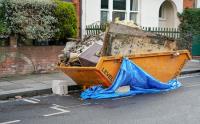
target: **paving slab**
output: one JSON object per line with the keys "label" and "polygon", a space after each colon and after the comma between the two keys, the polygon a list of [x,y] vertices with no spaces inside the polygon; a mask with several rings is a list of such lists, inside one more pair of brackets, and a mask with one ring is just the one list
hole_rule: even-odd
{"label": "paving slab", "polygon": [[52,77],[54,80],[66,80],[68,82],[73,82],[73,80],[63,73],[62,72],[60,73],[55,73],[48,76]]}
{"label": "paving slab", "polygon": [[1,86],[12,85],[13,83],[6,81],[2,81],[4,80],[0,81],[0,88]]}
{"label": "paving slab", "polygon": [[23,84],[30,84],[39,83],[35,81],[30,79],[25,79],[21,80],[16,80],[8,81],[13,83],[16,84],[20,84],[18,85]]}
{"label": "paving slab", "polygon": [[54,79],[46,76],[40,76],[33,78],[28,78],[36,82],[40,82],[44,80],[52,80]]}
{"label": "paving slab", "polygon": [[0,79],[2,80],[9,81],[13,81],[14,79],[14,81],[18,80],[22,80],[27,78],[27,76],[23,75],[21,76],[16,76],[4,77]]}
{"label": "paving slab", "polygon": [[24,85],[28,87],[35,88],[46,87],[50,87],[52,86],[47,84],[41,83],[37,83],[33,84],[26,84]]}
{"label": "paving slab", "polygon": [[5,91],[1,91],[0,89],[0,101],[2,100],[6,100],[10,98],[14,98],[16,96],[24,96],[22,97],[34,96],[46,94],[48,94],[52,93],[51,90],[51,88],[49,87],[39,87],[37,88],[28,88],[13,90]]}
{"label": "paving slab", "polygon": [[14,90],[19,89],[30,88],[28,86],[24,85],[12,84],[13,85],[8,85],[0,86],[0,90],[1,89],[5,91]]}
{"label": "paving slab", "polygon": [[189,60],[183,68],[181,74],[185,74],[196,73],[200,72],[200,60],[190,60],[190,62]]}

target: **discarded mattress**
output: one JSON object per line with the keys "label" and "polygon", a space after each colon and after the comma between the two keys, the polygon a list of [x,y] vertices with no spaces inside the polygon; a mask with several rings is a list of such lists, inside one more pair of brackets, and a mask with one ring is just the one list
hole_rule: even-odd
{"label": "discarded mattress", "polygon": [[[158,93],[160,92],[173,90],[179,88],[181,85],[182,84],[175,79],[171,80],[167,83],[164,83],[159,81],[140,68],[140,67],[135,64],[127,58],[124,58],[121,65],[120,69],[113,83],[109,88],[105,89],[101,86],[100,85],[96,86],[94,86],[82,92],[81,97],[84,99],[93,99],[110,98],[127,96],[139,94],[154,93]],[[117,92],[118,88],[119,88],[123,86],[130,86],[130,90],[126,92]]]}

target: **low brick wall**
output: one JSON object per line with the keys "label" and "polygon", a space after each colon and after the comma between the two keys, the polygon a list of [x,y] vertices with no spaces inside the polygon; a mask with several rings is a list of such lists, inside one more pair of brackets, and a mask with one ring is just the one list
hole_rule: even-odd
{"label": "low brick wall", "polygon": [[41,73],[54,72],[58,71],[56,68],[57,58],[59,57],[57,57],[61,52],[61,50],[65,47],[63,46],[28,46],[24,47],[13,48],[9,47],[0,47],[0,77],[11,76],[16,75],[20,75],[34,73]]}

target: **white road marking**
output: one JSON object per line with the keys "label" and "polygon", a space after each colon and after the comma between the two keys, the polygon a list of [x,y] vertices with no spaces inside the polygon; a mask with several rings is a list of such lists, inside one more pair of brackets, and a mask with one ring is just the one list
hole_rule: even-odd
{"label": "white road marking", "polygon": [[8,124],[17,123],[21,121],[22,120],[16,120],[12,121],[4,122],[0,123],[1,124]]}
{"label": "white road marking", "polygon": [[64,107],[59,105],[54,104],[54,106],[53,107],[49,107],[52,109],[60,111],[61,112],[58,112],[50,114],[42,115],[46,117],[57,115],[67,113],[71,111],[60,108],[58,107]]}
{"label": "white road marking", "polygon": [[66,106],[56,105],[58,104],[53,104],[53,105],[58,107],[61,108],[65,108],[65,109],[77,107],[90,105],[92,103],[83,103],[81,104],[75,105],[64,107]]}
{"label": "white road marking", "polygon": [[65,107],[57,104],[52,104],[57,107],[67,108],[69,107]]}
{"label": "white road marking", "polygon": [[22,99],[23,101],[35,104],[39,103],[37,102],[32,100],[26,99]]}
{"label": "white road marking", "polygon": [[34,98],[30,98],[32,100],[40,102],[39,101],[41,100]]}

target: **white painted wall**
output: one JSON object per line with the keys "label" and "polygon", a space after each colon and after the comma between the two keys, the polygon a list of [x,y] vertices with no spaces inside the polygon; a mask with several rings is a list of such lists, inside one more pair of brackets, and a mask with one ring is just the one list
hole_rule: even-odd
{"label": "white painted wall", "polygon": [[197,8],[200,8],[200,0],[197,0]]}
{"label": "white painted wall", "polygon": [[[182,13],[184,9],[183,6],[183,0],[172,0],[176,6],[177,10],[177,12]],[[175,16],[175,27],[179,28],[178,27],[179,25],[180,23],[180,22],[177,16]],[[176,14],[177,14],[177,13],[176,12]]]}
{"label": "white painted wall", "polygon": [[86,25],[89,25],[96,22],[100,21],[100,11],[101,1],[99,0],[82,0],[82,35],[86,34],[85,33],[85,29]]}
{"label": "white painted wall", "polygon": [[[150,27],[158,27],[159,25],[159,9],[161,5],[165,0],[141,0],[141,8],[140,12],[141,16],[140,14],[141,20],[140,18],[141,22],[141,26]],[[182,12],[183,10],[183,0],[172,0],[176,6],[178,12]],[[176,17],[176,23],[175,25],[177,26],[179,22],[178,21]]]}

